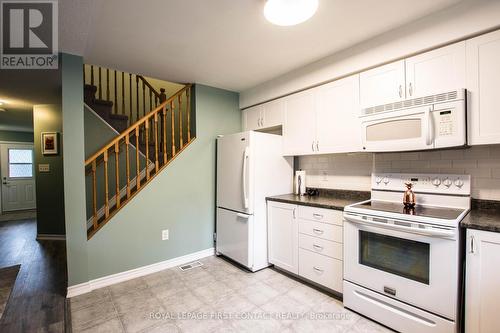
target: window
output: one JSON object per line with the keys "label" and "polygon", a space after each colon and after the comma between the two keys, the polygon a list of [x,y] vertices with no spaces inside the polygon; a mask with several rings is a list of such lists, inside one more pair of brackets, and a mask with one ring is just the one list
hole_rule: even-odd
{"label": "window", "polygon": [[32,149],[8,149],[9,174],[9,178],[29,178],[33,177],[33,154]]}

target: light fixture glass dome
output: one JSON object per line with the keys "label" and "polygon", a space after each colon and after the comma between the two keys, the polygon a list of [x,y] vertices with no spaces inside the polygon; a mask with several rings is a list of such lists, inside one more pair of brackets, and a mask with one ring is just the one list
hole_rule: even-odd
{"label": "light fixture glass dome", "polygon": [[315,13],[318,7],[318,0],[267,0],[267,1],[264,7],[264,15],[268,21],[276,25],[283,26],[289,26],[301,23],[312,17]]}

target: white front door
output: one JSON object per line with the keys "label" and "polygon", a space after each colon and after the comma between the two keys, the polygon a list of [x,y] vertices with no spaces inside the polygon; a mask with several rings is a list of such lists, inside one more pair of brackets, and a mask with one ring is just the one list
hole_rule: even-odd
{"label": "white front door", "polygon": [[35,191],[34,166],[33,161],[34,158],[33,145],[27,144],[0,144],[0,162],[1,166],[0,170],[1,182],[1,209],[3,212],[10,211],[32,209],[36,208]]}

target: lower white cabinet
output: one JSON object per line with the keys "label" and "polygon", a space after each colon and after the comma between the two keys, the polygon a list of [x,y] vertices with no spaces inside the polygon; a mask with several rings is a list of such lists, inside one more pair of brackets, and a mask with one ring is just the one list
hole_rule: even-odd
{"label": "lower white cabinet", "polygon": [[465,333],[483,333],[498,332],[500,328],[500,317],[498,312],[500,308],[500,233],[468,229],[467,232],[466,279],[465,312]]}
{"label": "lower white cabinet", "polygon": [[343,239],[342,212],[334,210],[268,201],[268,236],[269,262],[282,269],[300,276],[338,292],[342,293],[343,267]]}
{"label": "lower white cabinet", "polygon": [[268,201],[268,252],[269,262],[283,269],[298,275],[298,230],[296,216],[297,206],[278,202]]}

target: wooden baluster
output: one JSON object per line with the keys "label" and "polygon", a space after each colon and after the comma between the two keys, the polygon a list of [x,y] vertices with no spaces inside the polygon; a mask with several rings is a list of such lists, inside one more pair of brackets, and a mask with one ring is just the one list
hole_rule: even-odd
{"label": "wooden baluster", "polygon": [[190,106],[190,89],[192,88],[187,88],[186,91],[186,95],[187,103],[186,101],[187,117],[187,139],[189,143],[191,140],[191,132],[190,115],[191,111]]}
{"label": "wooden baluster", "polygon": [[98,79],[99,83],[98,94],[100,100],[102,100],[102,89],[101,72],[101,67],[98,67]]}
{"label": "wooden baluster", "polygon": [[145,91],[145,84],[143,80],[142,82],[142,90],[143,88],[142,92],[143,106],[143,116],[147,115],[146,114],[146,108]]}
{"label": "wooden baluster", "polygon": [[167,114],[167,109],[165,105],[163,108],[163,164],[164,166],[167,162],[167,122],[166,118]]}
{"label": "wooden baluster", "polygon": [[109,197],[108,199],[109,193],[108,174],[108,150],[105,150],[104,153],[104,167],[105,195],[105,218],[108,218],[109,216]]}
{"label": "wooden baluster", "polygon": [[128,116],[129,116],[129,127],[132,123],[132,118],[133,114],[132,107],[133,102],[132,99],[132,75],[133,74],[129,73],[129,100],[130,98],[129,104],[130,104]]}
{"label": "wooden baluster", "polygon": [[179,129],[180,145],[180,149],[184,148],[183,147],[183,131],[182,120],[183,116],[182,115],[181,98],[181,94],[179,94],[178,97],[178,105],[179,123]]}
{"label": "wooden baluster", "polygon": [[93,207],[93,225],[95,231],[98,227],[97,207],[97,202],[96,183],[96,160],[92,161],[92,183]]}
{"label": "wooden baluster", "polygon": [[124,76],[124,72],[122,72],[122,80],[121,84],[122,88],[122,104],[121,113],[122,115],[125,114],[125,93]]}
{"label": "wooden baluster", "polygon": [[117,141],[116,140],[114,149],[115,153],[115,168],[116,188],[116,209],[120,208],[120,190],[119,171],[119,141]]}
{"label": "wooden baluster", "polygon": [[85,86],[86,83],[86,66],[87,65],[83,64],[83,82]]}
{"label": "wooden baluster", "polygon": [[138,121],[140,117],[139,116],[139,78],[136,74],[136,121]]}
{"label": "wooden baluster", "polygon": [[139,149],[139,127],[138,125],[135,129],[136,150],[136,184],[137,190],[139,190],[141,186],[140,175],[140,168]]}
{"label": "wooden baluster", "polygon": [[152,92],[150,88],[149,91],[149,111],[147,112],[151,112],[152,108],[153,110],[152,97]]}
{"label": "wooden baluster", "polygon": [[145,147],[146,153],[146,180],[149,180],[150,176],[149,165],[149,119],[146,119],[145,123],[144,121],[145,129],[145,137],[146,149]]}
{"label": "wooden baluster", "polygon": [[176,152],[175,141],[175,113],[174,100],[172,100],[170,104],[171,112],[171,128],[172,134],[171,132],[172,142],[172,157],[175,156]]}
{"label": "wooden baluster", "polygon": [[94,66],[92,65],[90,66],[91,70],[91,74],[90,72],[91,76],[91,85],[94,85]]}
{"label": "wooden baluster", "polygon": [[106,86],[107,84],[106,91],[106,98],[109,102],[110,98],[110,94],[109,79],[109,70],[107,67],[106,72]]}
{"label": "wooden baluster", "polygon": [[118,114],[117,92],[117,72],[118,71],[114,70],[114,114]]}
{"label": "wooden baluster", "polygon": [[130,187],[130,175],[129,148],[130,140],[129,136],[130,134],[128,133],[125,138],[126,152],[126,179],[127,179],[126,183],[127,199],[129,199],[131,194]]}
{"label": "wooden baluster", "polygon": [[157,173],[159,169],[159,163],[158,158],[159,154],[158,147],[158,112],[155,112],[154,117],[154,128],[155,146],[155,172]]}

